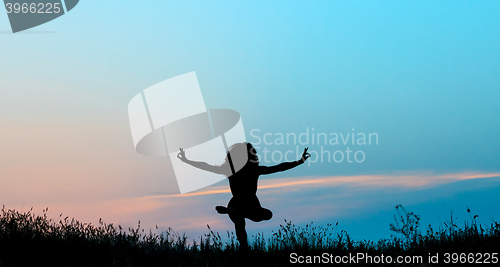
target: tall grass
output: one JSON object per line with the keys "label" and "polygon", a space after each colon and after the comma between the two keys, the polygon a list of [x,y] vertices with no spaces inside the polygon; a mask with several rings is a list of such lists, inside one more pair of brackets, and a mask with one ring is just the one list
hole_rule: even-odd
{"label": "tall grass", "polygon": [[394,221],[389,227],[396,235],[378,241],[360,240],[353,240],[347,232],[337,230],[337,225],[316,226],[312,222],[303,226],[298,226],[286,220],[268,239],[262,234],[252,235],[249,250],[241,251],[233,233],[228,231],[223,238],[220,234],[211,230],[197,240],[189,242],[187,236],[178,234],[171,229],[161,233],[146,232],[141,227],[124,229],[120,225],[107,224],[100,220],[98,225],[84,223],[61,216],[55,220],[47,217],[47,210],[43,210],[43,215],[35,215],[32,210],[23,213],[3,208],[0,217],[0,266],[286,266],[290,265],[290,253],[294,252],[300,255],[319,255],[325,252],[337,255],[360,252],[375,255],[419,255],[426,256],[430,253],[458,252],[498,252],[500,248],[500,224],[494,221],[488,226],[483,226],[476,221],[477,217],[470,214],[470,221],[465,222],[461,228],[456,225],[456,219],[452,215],[442,228],[435,230],[429,225],[422,235],[420,227],[420,217],[397,205]]}

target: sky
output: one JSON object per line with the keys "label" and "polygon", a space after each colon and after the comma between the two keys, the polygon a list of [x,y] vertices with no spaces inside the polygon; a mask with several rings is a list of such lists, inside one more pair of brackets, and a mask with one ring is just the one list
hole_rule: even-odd
{"label": "sky", "polygon": [[[95,223],[101,218],[107,222],[134,226],[140,220],[144,228],[172,228],[194,238],[207,232],[206,224],[221,232],[233,229],[229,219],[215,212],[214,207],[228,202],[231,197],[226,180],[191,195],[163,195],[169,190],[165,180],[173,174],[170,159],[144,156],[135,152],[128,119],[127,106],[132,97],[153,84],[195,70],[207,108],[233,109],[240,112],[247,140],[256,146],[263,165],[274,165],[287,150],[296,151],[308,147],[313,153],[309,162],[292,170],[270,176],[262,176],[258,195],[263,206],[273,210],[273,220],[247,224],[249,233],[263,232],[267,236],[287,219],[298,225],[336,223],[357,239],[388,238],[395,205],[402,204],[422,217],[422,225],[433,224],[436,228],[453,213],[462,221],[469,219],[466,209],[476,212],[484,225],[499,217],[500,167],[499,163],[500,65],[499,3],[495,1],[152,1],[143,2],[86,0],[58,19],[13,35],[6,12],[0,12],[0,201],[7,208],[40,212],[47,207],[54,217],[60,214]],[[310,137],[322,132],[328,136],[328,143],[279,144],[280,134],[306,134]],[[369,145],[358,140],[362,134],[376,136]],[[336,161],[325,159],[328,153],[337,155]],[[337,134],[339,143],[330,140]]]}

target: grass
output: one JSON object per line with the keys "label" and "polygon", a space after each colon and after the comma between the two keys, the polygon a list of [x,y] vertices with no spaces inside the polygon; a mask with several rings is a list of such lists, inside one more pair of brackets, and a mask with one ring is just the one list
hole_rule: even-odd
{"label": "grass", "polygon": [[[222,238],[219,234],[211,230],[197,241],[189,242],[186,236],[175,233],[172,229],[158,234],[140,228],[140,221],[137,227],[125,230],[120,226],[105,223],[100,220],[99,225],[93,225],[62,217],[56,220],[47,217],[45,209],[42,215],[35,215],[30,211],[23,213],[3,208],[0,217],[0,266],[235,266],[282,266],[297,265],[290,263],[290,253],[301,255],[321,255],[326,252],[335,255],[345,255],[359,253],[367,253],[374,256],[378,255],[407,256],[422,255],[426,260],[429,253],[442,255],[447,252],[458,253],[483,253],[500,251],[500,224],[496,222],[484,227],[476,222],[477,216],[470,215],[470,220],[461,227],[457,227],[453,214],[440,230],[435,230],[430,226],[422,233],[420,227],[420,217],[398,205],[390,228],[396,235],[378,241],[354,240],[344,231],[337,232],[337,225],[316,226],[312,223],[304,226],[297,226],[287,220],[268,238],[264,238],[263,233],[252,237],[249,250],[241,252],[233,232],[227,232],[227,238]],[[422,266],[439,266],[424,263]]]}

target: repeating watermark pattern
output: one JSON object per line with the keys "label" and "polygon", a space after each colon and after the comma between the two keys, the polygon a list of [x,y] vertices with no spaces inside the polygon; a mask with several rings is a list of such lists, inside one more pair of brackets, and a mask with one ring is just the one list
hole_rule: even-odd
{"label": "repeating watermark pattern", "polygon": [[[184,194],[211,185],[224,179],[224,176],[201,170],[184,163],[176,157],[180,147],[183,148],[190,159],[201,161],[214,165],[219,165],[224,162],[227,154],[228,148],[237,143],[246,142],[245,134],[242,121],[238,112],[226,109],[207,109],[205,105],[195,72],[190,72],[161,82],[150,87],[133,97],[128,106],[129,119],[133,141],[137,152],[144,155],[166,157],[170,158],[178,187],[177,193]],[[243,154],[230,154],[234,173],[239,171],[248,160],[246,149]]]}
{"label": "repeating watermark pattern", "polygon": [[[250,142],[254,145],[261,155],[261,161],[267,163],[278,163],[282,161],[290,161],[301,156],[301,151],[298,146],[310,146],[309,152],[312,157],[307,161],[308,166],[315,163],[363,163],[366,159],[366,153],[361,149],[357,149],[358,147],[369,146],[377,146],[379,143],[379,137],[378,133],[372,133],[356,132],[353,127],[351,132],[342,133],[332,132],[328,133],[324,132],[315,132],[314,127],[307,127],[304,132],[298,133],[266,133],[259,129],[251,129],[250,134],[251,138]],[[286,150],[280,149],[268,150],[268,145],[273,147],[280,146],[286,147],[295,146],[295,150]],[[342,145],[346,148],[337,149]],[[354,150],[349,146],[356,147]]]}
{"label": "repeating watermark pattern", "polygon": [[78,4],[79,0],[8,0],[4,0],[5,7],[11,26],[13,33],[21,31],[35,27],[57,18],[63,15],[72,9]]}

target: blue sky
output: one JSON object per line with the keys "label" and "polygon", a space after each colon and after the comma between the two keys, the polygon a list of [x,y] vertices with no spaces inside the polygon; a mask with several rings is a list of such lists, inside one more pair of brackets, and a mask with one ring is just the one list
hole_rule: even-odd
{"label": "blue sky", "polygon": [[[494,174],[500,172],[499,75],[500,66],[499,3],[494,1],[216,1],[150,1],[137,3],[120,1],[81,1],[73,10],[58,19],[24,32],[12,34],[6,13],[0,13],[0,118],[2,125],[0,151],[2,194],[6,205],[13,207],[52,207],[90,221],[110,213],[104,209],[93,211],[101,202],[112,203],[118,199],[130,204],[137,198],[146,197],[160,187],[169,167],[162,159],[144,157],[135,153],[128,124],[127,104],[134,95],[157,82],[192,71],[196,72],[207,107],[235,109],[241,114],[248,140],[254,142],[250,130],[259,129],[262,133],[303,133],[308,129],[328,133],[378,133],[379,145],[349,146],[353,150],[363,150],[367,158],[361,163],[317,163],[264,179],[376,175],[424,174],[429,176],[451,174],[462,177],[464,173]],[[440,191],[415,187],[415,202],[409,201],[407,195],[391,190],[387,201],[379,200],[384,189],[373,189],[373,200],[358,192],[359,212],[342,215],[347,229],[363,238],[371,232],[362,222],[365,215],[388,226],[394,206],[407,201],[408,209],[422,209],[434,201],[445,214],[468,203],[483,207],[484,217],[497,215],[492,207],[498,182],[493,183],[485,201],[476,197],[483,180],[469,180],[476,185],[462,186],[463,179],[433,186],[449,188],[451,195],[440,195]],[[184,197],[178,200],[164,199],[148,212],[131,211],[110,216],[108,220],[145,221],[147,225],[171,225],[192,220],[190,211],[175,217],[171,203],[184,207],[194,200]],[[264,197],[277,210],[286,210],[283,217],[296,211],[280,200]],[[227,221],[208,210],[206,219],[218,223],[221,230],[230,227]],[[229,200],[229,194],[199,200],[214,206]],[[338,188],[331,191],[305,190],[303,198],[334,194]],[[336,219],[326,207],[314,221],[325,222]],[[274,218],[261,226],[254,224],[250,227],[273,229],[282,218]],[[266,149],[285,152],[296,147],[271,145]],[[337,145],[327,149],[344,151],[349,145]],[[168,213],[165,218],[151,215],[160,211]],[[380,204],[379,209],[364,204],[373,201]],[[430,221],[439,222],[434,213],[429,213]],[[307,223],[308,218],[301,216],[293,219]],[[309,145],[311,150],[319,150],[319,146]]]}

